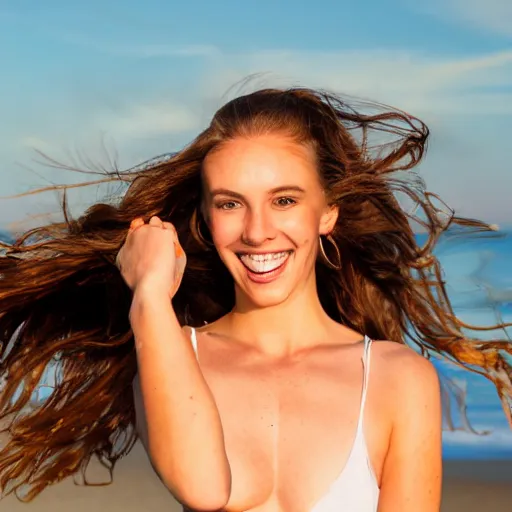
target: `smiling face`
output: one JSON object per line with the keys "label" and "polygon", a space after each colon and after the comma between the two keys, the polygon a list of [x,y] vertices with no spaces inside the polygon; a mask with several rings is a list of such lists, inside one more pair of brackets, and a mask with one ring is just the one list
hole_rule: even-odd
{"label": "smiling face", "polygon": [[337,209],[328,206],[319,178],[314,150],[307,146],[301,145],[282,135],[266,135],[250,138],[237,138],[227,142],[208,155],[204,162],[203,173],[205,192],[205,212],[213,240],[220,257],[234,278],[238,300],[243,299],[255,307],[268,307],[282,303],[294,294],[306,289],[316,291],[314,268],[318,249],[319,234],[328,234],[333,228],[337,215]]}

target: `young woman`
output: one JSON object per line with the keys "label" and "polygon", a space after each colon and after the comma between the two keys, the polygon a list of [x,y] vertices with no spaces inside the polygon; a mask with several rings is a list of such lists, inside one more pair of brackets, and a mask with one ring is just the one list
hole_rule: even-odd
{"label": "young woman", "polygon": [[[429,361],[403,344],[407,341],[486,375],[495,382],[508,414],[511,391],[510,345],[507,341],[481,342],[468,336],[468,327],[453,315],[432,249],[439,235],[452,224],[487,230],[485,223],[445,215],[418,181],[398,172],[413,168],[422,157],[428,133],[425,125],[403,112],[387,110],[364,116],[329,94],[299,88],[286,90],[264,90],[234,99],[216,113],[209,127],[182,151],[135,174],[128,192],[117,205],[97,204],[81,218],[29,232],[0,259],[0,328],[2,345],[1,373],[8,374],[0,403],[0,418],[11,418],[8,443],[0,454],[0,487],[30,485],[29,499],[49,484],[85,468],[92,454],[111,466],[130,449],[138,433],[160,478],[186,510],[336,512],[427,512],[439,510],[441,479],[441,416],[438,378]],[[35,409],[24,410],[48,362],[57,357],[63,373],[51,397]],[[418,246],[410,220],[420,221],[430,236],[423,248]],[[397,192],[408,199],[408,209],[397,200]],[[380,145],[372,145],[372,132],[381,135]]]}

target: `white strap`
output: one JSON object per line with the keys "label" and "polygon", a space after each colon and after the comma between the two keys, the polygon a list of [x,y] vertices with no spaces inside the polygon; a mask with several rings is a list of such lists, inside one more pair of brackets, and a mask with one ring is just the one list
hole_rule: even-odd
{"label": "white strap", "polygon": [[366,400],[370,371],[371,347],[372,341],[369,337],[365,335],[364,344],[364,350],[362,360],[364,373],[363,376],[363,384],[362,393],[359,416],[358,427],[358,432],[362,427]]}
{"label": "white strap", "polygon": [[191,343],[195,354],[197,359],[199,360],[198,356],[197,339],[196,331],[194,327],[191,327]]}

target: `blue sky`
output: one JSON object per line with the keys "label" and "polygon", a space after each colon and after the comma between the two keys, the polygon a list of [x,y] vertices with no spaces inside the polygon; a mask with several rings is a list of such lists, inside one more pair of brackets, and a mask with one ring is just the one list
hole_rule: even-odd
{"label": "blue sky", "polygon": [[[433,131],[429,150],[421,171],[431,189],[441,194],[459,213],[504,225],[511,224],[512,175],[509,154],[512,113],[512,1],[500,0],[430,0],[427,7],[414,0],[370,0],[362,2],[286,0],[165,2],[156,1],[3,0],[0,4],[0,54],[2,66],[0,96],[0,195],[11,195],[39,186],[84,178],[41,166],[34,148],[71,165],[78,153],[104,165],[113,153],[122,168],[159,154],[178,149],[206,125],[214,110],[230,95],[229,88],[250,73],[264,73],[256,82],[264,86],[298,84],[324,88],[392,104],[424,119]],[[0,227],[7,227],[29,216],[57,210],[57,199],[54,193],[36,199],[0,200]],[[76,213],[85,205],[100,198],[104,190],[94,189],[73,194]]]}

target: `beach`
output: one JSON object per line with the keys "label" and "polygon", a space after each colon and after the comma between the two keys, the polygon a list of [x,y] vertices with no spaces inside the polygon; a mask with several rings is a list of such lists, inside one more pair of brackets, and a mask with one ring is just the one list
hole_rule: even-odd
{"label": "beach", "polygon": [[483,512],[510,512],[512,508],[512,460],[450,460],[444,462],[443,505],[441,511],[446,512]]}
{"label": "beach", "polygon": [[[76,486],[70,478],[47,489],[32,502],[25,504],[11,496],[0,501],[0,511],[4,512],[103,512],[177,512],[181,510],[179,506],[156,476],[142,447],[138,443],[125,459],[121,460],[114,473],[114,482],[111,486],[97,487]],[[442,512],[510,512],[512,508],[512,461],[452,461],[445,462],[445,473]],[[105,470],[96,466],[91,468],[89,476],[93,481],[100,475],[105,476]]]}

